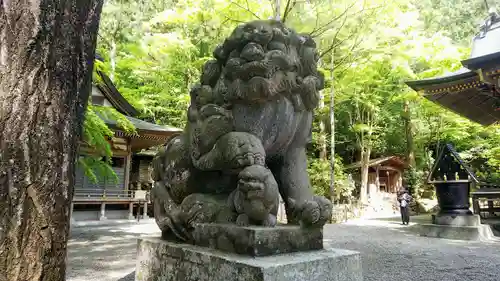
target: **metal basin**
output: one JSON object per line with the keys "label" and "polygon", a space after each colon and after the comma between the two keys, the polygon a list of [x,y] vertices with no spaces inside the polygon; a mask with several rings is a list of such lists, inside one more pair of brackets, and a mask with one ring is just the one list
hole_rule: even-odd
{"label": "metal basin", "polygon": [[436,193],[440,210],[439,215],[472,215],[470,208],[469,194],[470,190],[470,182],[444,182],[442,183],[434,183],[436,189]]}

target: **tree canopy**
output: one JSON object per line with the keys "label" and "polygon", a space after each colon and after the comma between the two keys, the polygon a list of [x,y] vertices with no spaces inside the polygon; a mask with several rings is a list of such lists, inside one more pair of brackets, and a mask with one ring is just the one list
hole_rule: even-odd
{"label": "tree canopy", "polygon": [[[327,105],[334,96],[334,124],[330,122],[328,105],[317,109],[314,123],[313,142],[309,148],[310,166],[315,175],[312,179],[317,192],[328,193],[328,160],[330,156],[330,136],[334,131],[336,156],[335,178],[339,187],[338,194],[349,194],[348,186],[341,183],[346,179],[341,163],[350,163],[361,160],[361,151],[368,151],[369,157],[395,155],[407,158],[410,151],[415,159],[414,171],[421,178],[430,169],[437,144],[452,142],[484,181],[500,180],[500,126],[486,128],[471,122],[426,100],[405,85],[404,81],[435,76],[460,68],[460,63],[470,52],[470,40],[478,29],[478,23],[488,14],[482,0],[456,2],[449,0],[401,0],[281,1],[281,7],[274,7],[275,1],[217,0],[126,1],[108,0],[104,7],[98,42],[98,53],[106,60],[101,66],[109,75],[122,93],[141,113],[141,118],[148,121],[182,128],[187,120],[185,114],[189,101],[189,87],[199,79],[201,66],[209,58],[214,47],[224,39],[238,23],[254,19],[276,18],[279,9],[279,18],[297,31],[311,33],[317,42],[320,53],[320,66],[328,80],[323,93],[323,104]],[[87,123],[94,120],[91,110],[87,115]]]}

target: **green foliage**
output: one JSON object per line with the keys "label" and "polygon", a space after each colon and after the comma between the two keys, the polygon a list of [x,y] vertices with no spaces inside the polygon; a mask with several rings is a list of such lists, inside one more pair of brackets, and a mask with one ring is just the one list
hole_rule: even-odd
{"label": "green foliage", "polygon": [[[113,108],[99,106],[95,106],[89,103],[87,109],[85,116],[85,121],[83,127],[83,136],[82,141],[83,147],[92,150],[84,156],[79,158],[78,164],[79,168],[83,170],[86,176],[94,183],[103,178],[107,178],[113,181],[119,180],[111,167],[111,158],[113,154],[111,148],[110,141],[113,137],[114,133],[103,120],[114,120],[118,128],[132,134],[136,133],[134,125],[123,115]],[[98,83],[102,82],[96,72],[105,70],[105,65],[101,62],[96,60],[93,76],[93,82]]]}
{"label": "green foliage", "polygon": [[88,105],[85,117],[85,121],[83,127],[83,146],[92,148],[95,153],[91,154],[87,154],[83,157],[80,157],[78,163],[79,167],[83,170],[86,176],[93,182],[97,182],[98,178],[99,178],[111,175],[115,175],[111,168],[110,164],[112,153],[111,147],[109,141],[113,136],[113,131],[109,129],[105,122],[95,113],[93,105]]}
{"label": "green foliage", "polygon": [[419,170],[418,171],[415,167],[411,167],[405,171],[403,176],[403,180],[411,194],[413,194],[414,197],[419,198],[421,193],[423,189],[424,184],[422,180],[424,178],[424,174],[423,171]]}
{"label": "green foliage", "polygon": [[[308,170],[310,177],[311,185],[313,186],[315,194],[322,195],[330,199],[330,186],[331,164],[330,160],[324,159],[314,158],[310,158],[308,164]],[[335,180],[334,182],[335,196],[336,200],[345,200],[351,196],[353,190],[352,187],[345,183],[347,178],[343,170],[343,165],[341,159],[337,156],[335,160],[334,176]]]}
{"label": "green foliage", "polygon": [[[445,36],[449,37],[459,44],[468,46],[472,37],[477,34],[479,24],[486,18],[487,10],[484,0],[455,1],[453,0],[420,0],[414,2],[420,12],[420,16],[425,25],[425,30],[430,34],[437,32],[442,32]],[[500,4],[498,1],[488,0],[490,8],[495,7],[500,10]]]}
{"label": "green foliage", "polygon": [[[337,155],[335,170],[336,186],[341,186],[345,176],[341,171],[342,163],[358,162],[361,148],[370,147],[372,157],[395,155],[404,157],[408,154],[407,139],[403,117],[408,118],[413,129],[413,141],[417,165],[406,177],[414,186],[423,188],[424,175],[432,165],[433,147],[444,142],[452,142],[481,178],[491,181],[500,179],[500,146],[499,127],[485,128],[464,119],[428,101],[405,85],[404,81],[437,76],[461,68],[460,61],[468,55],[470,38],[476,31],[478,21],[487,15],[480,0],[458,2],[454,1],[424,0],[420,1],[398,0],[387,2],[382,0],[300,1],[282,1],[281,17],[297,31],[312,33],[318,44],[321,69],[327,78],[326,87],[322,92],[324,106],[316,111],[313,127],[313,142],[308,150],[311,181],[317,193],[328,195],[330,177],[328,160],[318,158],[325,150],[329,153],[332,144]],[[101,22],[98,49],[106,61],[95,66],[110,75],[120,91],[140,112],[143,119],[160,124],[183,127],[186,121],[185,112],[189,103],[189,87],[198,80],[202,64],[209,58],[214,47],[226,37],[238,23],[258,18],[265,19],[274,16],[274,1],[213,0],[149,1],[123,1],[109,0],[105,5]],[[109,156],[104,138],[97,137],[110,135],[92,112],[87,114],[91,124],[85,126],[96,135],[90,135],[88,141],[96,145],[102,155]],[[329,116],[332,93],[335,101],[335,123],[331,125]],[[341,187],[342,197],[350,193],[349,188]],[[406,101],[411,111],[407,115],[403,110]],[[335,133],[335,144],[329,142],[331,133]],[[333,71],[335,80],[328,78]]]}

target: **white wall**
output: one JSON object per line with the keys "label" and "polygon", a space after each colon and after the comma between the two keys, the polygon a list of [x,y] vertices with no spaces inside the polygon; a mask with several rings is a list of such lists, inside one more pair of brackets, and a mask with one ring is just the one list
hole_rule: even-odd
{"label": "white wall", "polygon": [[[99,96],[103,97],[104,96],[102,92],[94,85],[92,85],[92,96]],[[113,107],[109,100],[105,98],[103,105],[104,106],[109,107]]]}

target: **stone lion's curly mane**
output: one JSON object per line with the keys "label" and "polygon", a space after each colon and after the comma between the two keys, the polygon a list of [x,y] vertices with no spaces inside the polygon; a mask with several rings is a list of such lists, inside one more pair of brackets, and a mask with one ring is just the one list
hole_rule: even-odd
{"label": "stone lion's curly mane", "polygon": [[254,21],[238,26],[224,42],[215,49],[214,54],[215,59],[205,62],[201,79],[201,85],[196,86],[192,92],[193,98],[199,107],[209,103],[214,103],[222,106],[243,101],[260,102],[275,98],[279,95],[283,95],[290,99],[296,110],[311,110],[317,105],[319,98],[318,93],[324,86],[324,77],[317,71],[316,66],[318,56],[315,43],[310,36],[298,34],[293,30],[286,27],[280,22],[272,20]]}

